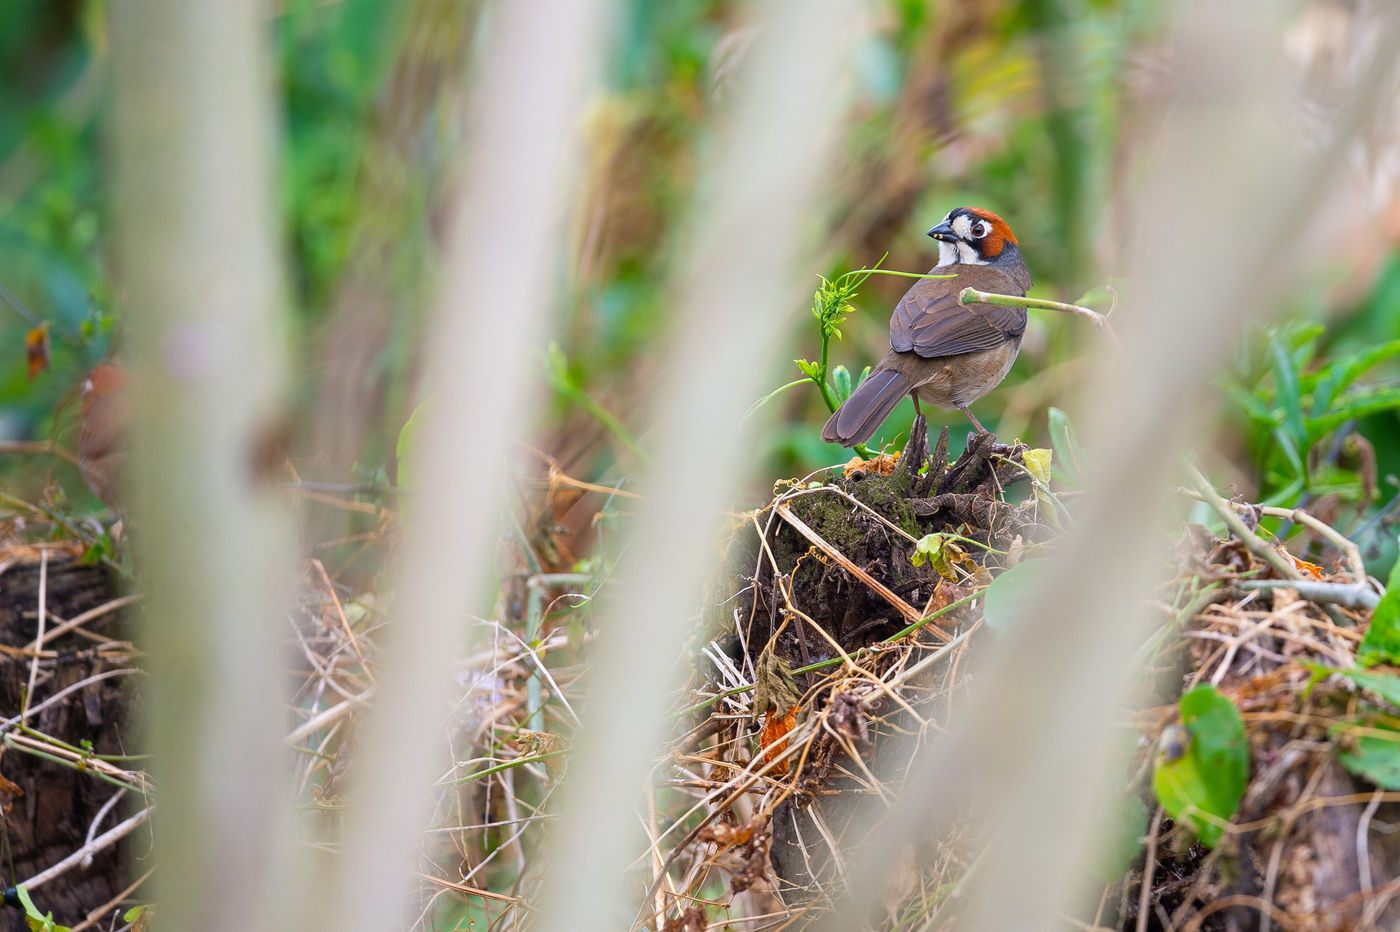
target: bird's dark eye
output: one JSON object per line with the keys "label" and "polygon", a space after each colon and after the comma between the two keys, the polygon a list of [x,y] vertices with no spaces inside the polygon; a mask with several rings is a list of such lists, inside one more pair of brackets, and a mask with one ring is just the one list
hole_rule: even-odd
{"label": "bird's dark eye", "polygon": [[983,220],[979,220],[972,225],[971,231],[974,237],[980,239],[985,237],[991,232],[991,228],[990,224]]}

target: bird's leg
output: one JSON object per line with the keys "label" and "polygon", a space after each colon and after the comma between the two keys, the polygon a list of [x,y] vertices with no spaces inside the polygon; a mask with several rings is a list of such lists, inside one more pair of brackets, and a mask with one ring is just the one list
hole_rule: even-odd
{"label": "bird's leg", "polygon": [[978,433],[989,433],[973,414],[967,406],[959,406],[959,410],[969,418],[975,427]]}
{"label": "bird's leg", "polygon": [[912,399],[917,418],[922,416],[922,414],[917,393],[911,393],[910,397]]}

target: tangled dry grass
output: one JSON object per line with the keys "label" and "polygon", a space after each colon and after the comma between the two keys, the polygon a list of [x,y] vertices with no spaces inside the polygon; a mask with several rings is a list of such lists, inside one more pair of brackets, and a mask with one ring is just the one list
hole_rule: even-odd
{"label": "tangled dry grass", "polygon": [[[658,761],[639,821],[618,826],[635,837],[634,888],[642,894],[630,928],[674,932],[798,929],[827,909],[889,798],[903,791],[912,756],[953,721],[977,651],[995,650],[997,620],[985,594],[991,581],[1049,546],[1074,511],[1027,464],[1027,450],[978,436],[950,463],[945,433],[931,452],[920,422],[902,454],[779,484],[767,505],[741,516],[692,651],[678,661],[692,673],[674,708],[675,740]],[[1186,496],[1208,504],[1227,532],[1187,524],[1171,555],[1172,569],[1158,591],[1159,624],[1139,650],[1141,692],[1121,719],[1127,743],[1119,797],[1147,807],[1136,856],[1105,877],[1095,913],[1065,918],[1067,927],[1094,930],[1381,930],[1400,923],[1400,797],[1348,771],[1342,756],[1377,719],[1394,724],[1396,712],[1330,669],[1351,670],[1379,592],[1352,542],[1310,514],[1223,500],[1198,473]],[[443,755],[433,828],[423,834],[417,929],[523,929],[553,866],[542,859],[553,800],[587,692],[592,599],[609,579],[607,529],[629,492],[575,481],[553,469],[528,491],[501,551],[502,592],[490,618],[463,619],[456,703],[441,714]],[[60,774],[94,803],[79,837],[42,853],[48,868],[14,875],[41,899],[104,868],[114,879],[68,922],[95,929],[143,897],[117,842],[137,840],[159,794],[129,752],[121,717],[139,698],[140,655],[119,625],[140,596],[116,596],[103,570],[79,565],[80,544],[34,545],[32,525],[14,526],[0,579],[12,623],[5,650],[17,714],[3,723],[6,775],[45,782]],[[351,585],[350,562],[393,552],[396,514],[359,501],[365,529],[303,565],[298,608],[288,620],[290,713],[286,742],[294,761],[300,834],[315,850],[337,851],[343,795],[357,755],[356,723],[375,698],[375,669],[387,628],[372,587]],[[1231,699],[1246,724],[1252,761],[1248,790],[1220,845],[1210,851],[1160,809],[1148,785],[1155,757],[1178,725],[1177,697],[1206,682]],[[986,846],[967,819],[952,818],[941,834],[899,853],[870,929],[956,928]],[[1258,529],[1261,519],[1285,519],[1302,529],[1285,549]],[[5,809],[11,834],[28,813],[14,795]],[[91,713],[100,686],[103,714]]]}

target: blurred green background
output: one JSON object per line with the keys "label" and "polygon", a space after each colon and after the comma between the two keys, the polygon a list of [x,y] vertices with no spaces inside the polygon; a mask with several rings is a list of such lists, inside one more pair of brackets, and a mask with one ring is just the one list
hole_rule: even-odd
{"label": "blurred green background", "polygon": [[[850,121],[812,240],[811,282],[885,259],[885,268],[924,272],[937,254],[923,232],[955,205],[981,205],[1005,215],[1020,239],[1041,297],[1109,304],[1102,287],[1126,273],[1134,220],[1133,169],[1159,118],[1165,3],[1148,0],[885,0],[869,4]],[[462,137],[461,110],[485,4],[444,0],[284,0],[267,6],[273,83],[281,117],[278,198],[285,242],[294,356],[294,461],[299,476],[342,482],[393,481],[395,438],[419,399],[419,340]],[[575,479],[612,480],[634,471],[648,438],[645,402],[662,366],[693,368],[699,405],[707,381],[726,376],[703,361],[657,358],[671,303],[664,289],[693,200],[704,192],[694,172],[751,38],[743,5],[725,0],[626,0],[610,60],[587,109],[577,161],[581,192],[569,219],[570,262],[558,275],[561,299],[551,349],[540,349],[537,445]],[[50,439],[72,449],[82,374],[119,347],[125,306],[113,258],[104,121],[110,91],[102,0],[8,0],[0,12],[0,441]],[[1341,512],[1383,544],[1400,456],[1396,427],[1400,283],[1396,194],[1372,191],[1351,205],[1340,261],[1298,291],[1220,377],[1222,427],[1213,465],[1245,495]],[[1072,422],[1095,335],[1081,320],[1034,311],[1023,350],[1008,380],[975,410],[991,430],[1047,446],[1047,408],[1063,407]],[[753,455],[761,482],[845,460],[849,453],[819,441],[825,409],[810,384],[780,393],[765,410],[769,425]],[[1320,86],[1348,55],[1331,28],[1350,6],[1322,0],[1290,9],[1286,37],[1302,93]],[[885,351],[888,314],[907,282],[877,275],[866,283],[831,358],[857,372]],[[98,507],[70,466],[53,456],[6,454],[0,475],[13,494],[89,510]],[[781,359],[814,356],[818,341],[811,316],[800,308],[753,308],[793,319]],[[24,342],[33,316],[51,328],[52,365],[30,379]],[[907,401],[876,438],[898,444],[913,412]],[[350,412],[333,443],[325,427],[334,408]],[[787,363],[771,372],[774,388],[799,376]],[[950,414],[954,451],[969,427]]]}

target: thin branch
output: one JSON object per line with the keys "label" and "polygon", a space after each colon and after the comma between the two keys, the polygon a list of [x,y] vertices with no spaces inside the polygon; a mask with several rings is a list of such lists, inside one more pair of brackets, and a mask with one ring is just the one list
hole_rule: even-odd
{"label": "thin branch", "polygon": [[31,890],[79,865],[85,860],[116,843],[147,820],[155,807],[148,806],[107,832],[83,846],[63,860],[18,885],[27,890]]}
{"label": "thin branch", "polygon": [[1229,529],[1250,551],[1270,565],[1276,571],[1287,580],[1301,580],[1301,573],[1274,547],[1266,542],[1247,527],[1228,502],[1217,493],[1206,478],[1195,465],[1188,462],[1186,466],[1188,473],[1204,500],[1213,508]]}
{"label": "thin branch", "polygon": [[1290,588],[1296,590],[1299,596],[1312,602],[1334,604],[1342,607],[1370,611],[1379,603],[1380,597],[1368,583],[1344,583],[1301,579],[1297,580],[1245,580],[1235,583],[1239,588],[1248,591],[1260,591],[1269,592],[1281,588]]}
{"label": "thin branch", "polygon": [[20,721],[21,727],[29,713],[30,704],[36,687],[41,648],[43,643],[47,616],[46,603],[48,571],[48,549],[41,549],[41,555],[38,588],[38,612],[36,634],[31,648],[34,655],[31,663],[27,685],[22,702]]}
{"label": "thin branch", "polygon": [[77,458],[75,454],[51,441],[27,441],[11,440],[9,441],[0,441],[0,453],[25,455],[29,454],[46,455],[52,455],[73,464],[77,465]]}
{"label": "thin branch", "polygon": [[1052,310],[1084,317],[1090,320],[1097,330],[1108,335],[1117,346],[1118,339],[1106,315],[1102,314],[1084,306],[1031,297],[1007,295],[985,292],[970,287],[962,290],[959,295],[959,304],[964,305],[982,303],[1013,307],[1022,307]]}

